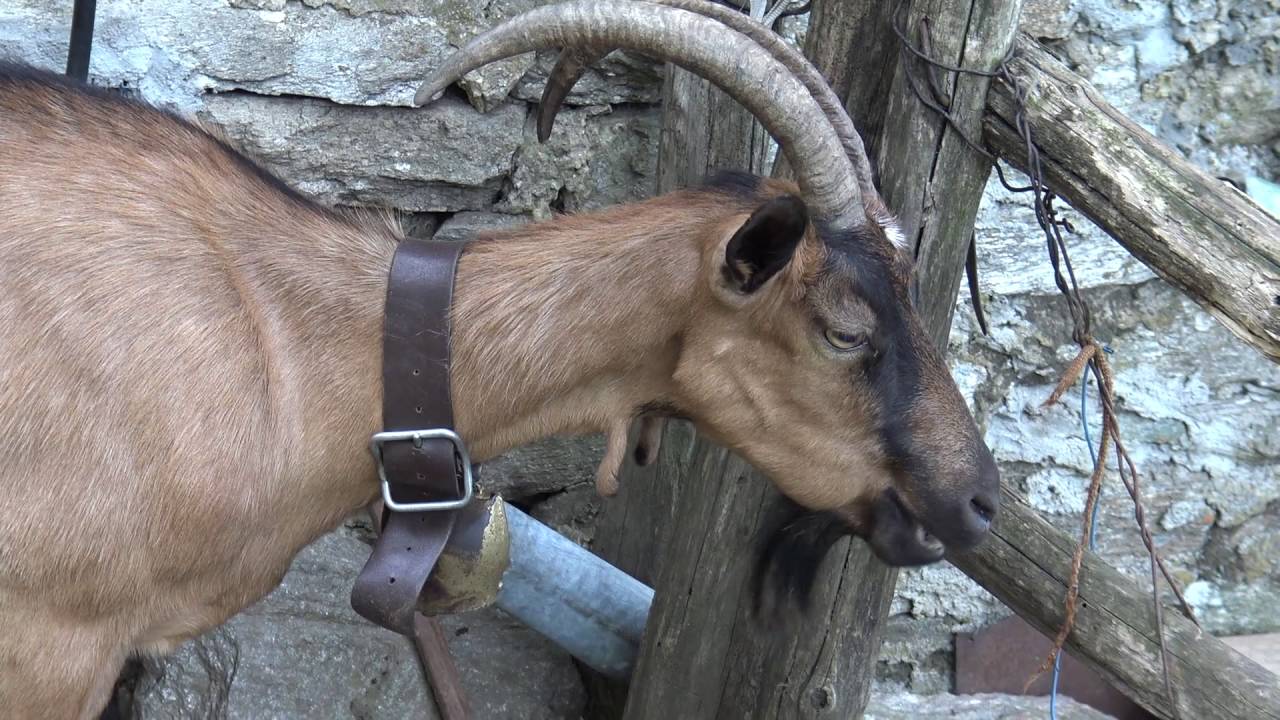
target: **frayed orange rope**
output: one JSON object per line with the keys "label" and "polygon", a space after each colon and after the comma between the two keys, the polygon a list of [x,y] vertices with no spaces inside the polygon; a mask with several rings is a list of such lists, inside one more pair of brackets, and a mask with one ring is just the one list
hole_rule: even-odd
{"label": "frayed orange rope", "polygon": [[1179,585],[1165,565],[1155,546],[1145,521],[1136,467],[1121,443],[1114,403],[1114,375],[1103,348],[1091,338],[1085,342],[1042,407],[1057,403],[1087,370],[1092,370],[1098,382],[1103,418],[1102,436],[1096,461],[1090,479],[1080,540],[1073,554],[1065,601],[1064,620],[1047,658],[1024,685],[1023,692],[1027,693],[1032,683],[1055,664],[1074,625],[1078,607],[1079,583],[1085,549],[1092,533],[1095,506],[1098,501],[1110,448],[1115,445],[1117,458],[1122,462],[1120,476],[1134,503],[1136,520],[1151,559],[1154,607],[1166,688],[1174,718],[1178,716],[1176,695],[1170,677],[1169,660],[1164,634],[1162,606],[1159,599],[1159,579],[1162,574],[1177,598],[1185,615],[1198,625],[1197,620]]}

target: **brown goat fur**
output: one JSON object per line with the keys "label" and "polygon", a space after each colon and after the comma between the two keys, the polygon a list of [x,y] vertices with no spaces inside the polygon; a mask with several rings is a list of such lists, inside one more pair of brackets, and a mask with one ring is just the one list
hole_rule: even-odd
{"label": "brown goat fur", "polygon": [[[100,710],[127,655],[163,652],[219,624],[275,587],[298,550],[374,499],[378,491],[366,439],[379,428],[381,326],[387,271],[401,231],[381,217],[342,214],[310,203],[196,126],[144,106],[75,88],[51,76],[0,64],[0,708],[8,718],[89,718]],[[791,184],[767,179],[739,188],[710,187],[475,238],[459,263],[453,311],[453,398],[458,429],[478,462],[542,436],[603,431],[610,435],[598,482],[605,493],[613,489],[629,422],[644,414],[650,447],[656,447],[652,409],[679,414],[768,473],[787,496],[807,509],[834,513],[871,538],[870,507],[895,492],[897,508],[928,516],[928,499],[950,486],[966,502],[984,451],[956,389],[907,308],[900,326],[885,326],[886,308],[903,304],[909,265],[883,237],[861,240],[874,245],[875,267],[906,275],[878,281],[889,298],[864,296],[846,264],[865,257],[809,226],[776,277],[746,293],[731,280],[758,267],[726,267],[726,247],[765,205],[798,192]],[[920,381],[886,396],[874,366],[882,352],[911,359]],[[831,326],[869,340],[865,347],[838,352],[823,338]],[[912,489],[924,480],[915,456],[927,450],[930,495]]]}

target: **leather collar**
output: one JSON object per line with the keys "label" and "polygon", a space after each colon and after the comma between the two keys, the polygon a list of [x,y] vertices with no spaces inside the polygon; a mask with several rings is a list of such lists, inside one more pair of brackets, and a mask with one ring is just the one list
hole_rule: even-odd
{"label": "leather collar", "polygon": [[399,633],[412,636],[418,598],[454,528],[458,509],[471,501],[470,467],[464,446],[455,433],[450,388],[449,314],[457,262],[464,247],[464,243],[405,240],[396,249],[388,279],[383,342],[383,432],[374,435],[372,446],[384,494],[384,526],[372,554],[355,583],[352,594],[352,607],[368,620]]}

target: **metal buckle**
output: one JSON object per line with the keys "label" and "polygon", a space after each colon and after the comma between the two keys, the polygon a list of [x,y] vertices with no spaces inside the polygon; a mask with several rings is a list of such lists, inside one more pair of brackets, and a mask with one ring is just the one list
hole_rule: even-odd
{"label": "metal buckle", "polygon": [[[417,512],[455,510],[465,506],[473,499],[473,476],[469,456],[464,442],[454,431],[444,428],[434,428],[416,430],[379,432],[373,435],[370,442],[370,449],[374,457],[381,485],[381,492],[385,506],[392,511],[405,512]],[[463,493],[458,499],[430,501],[414,503],[398,503],[392,498],[382,453],[382,446],[390,442],[411,441],[419,448],[425,439],[449,439],[461,461],[463,474]]]}

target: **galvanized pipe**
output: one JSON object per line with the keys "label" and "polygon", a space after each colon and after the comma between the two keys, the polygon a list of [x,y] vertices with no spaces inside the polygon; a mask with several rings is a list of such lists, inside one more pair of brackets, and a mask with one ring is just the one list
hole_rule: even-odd
{"label": "galvanized pipe", "polygon": [[509,504],[506,509],[510,538],[510,564],[502,578],[496,605],[552,641],[588,666],[609,677],[623,679],[629,677],[637,657],[646,621],[654,594],[652,589]]}
{"label": "galvanized pipe", "polygon": [[595,670],[611,678],[628,679],[638,654],[654,591],[498,497],[468,505],[456,518],[454,532],[418,602],[418,612],[427,615],[457,614],[496,605]]}

